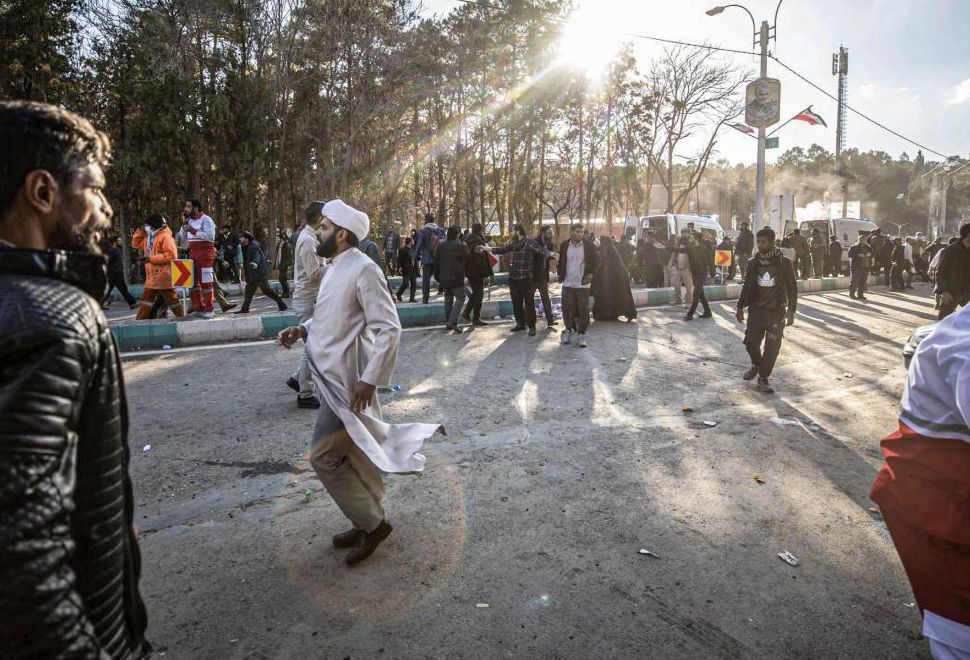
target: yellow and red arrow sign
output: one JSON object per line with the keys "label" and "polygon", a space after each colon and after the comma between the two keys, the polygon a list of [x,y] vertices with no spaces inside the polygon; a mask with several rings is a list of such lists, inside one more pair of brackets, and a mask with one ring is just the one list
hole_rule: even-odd
{"label": "yellow and red arrow sign", "polygon": [[732,256],[731,251],[727,250],[715,250],[715,266],[730,266],[732,261]]}
{"label": "yellow and red arrow sign", "polygon": [[171,280],[173,288],[179,287],[192,288],[194,284],[194,265],[192,259],[175,259],[171,261]]}

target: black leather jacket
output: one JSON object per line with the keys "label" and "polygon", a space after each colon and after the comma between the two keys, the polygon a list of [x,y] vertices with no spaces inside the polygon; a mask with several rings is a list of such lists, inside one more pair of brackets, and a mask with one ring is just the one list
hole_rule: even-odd
{"label": "black leather jacket", "polygon": [[0,246],[0,589],[0,658],[94,658],[132,659],[146,657],[151,649],[145,640],[146,614],[138,589],[140,558],[133,530],[133,496],[128,474],[127,413],[121,369],[116,347],[99,303],[107,289],[105,259],[87,254],[30,250]]}

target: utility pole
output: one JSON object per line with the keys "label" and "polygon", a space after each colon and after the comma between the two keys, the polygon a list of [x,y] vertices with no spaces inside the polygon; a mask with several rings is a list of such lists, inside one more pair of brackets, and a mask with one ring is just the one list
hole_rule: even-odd
{"label": "utility pole", "polygon": [[[766,127],[759,127],[758,132],[756,185],[755,218],[756,225],[752,222],[752,226],[759,227],[764,224],[765,163],[765,151]],[[769,25],[767,21],[762,21],[759,35],[760,53],[760,78],[767,78],[768,45],[769,37]]]}
{"label": "utility pole", "polygon": [[[768,45],[771,38],[777,40],[778,13],[783,0],[778,0],[774,14],[774,25],[769,25],[768,21],[762,21],[759,30],[753,15],[747,8],[739,4],[733,4],[716,6],[706,11],[707,16],[718,15],[728,8],[736,8],[745,11],[751,19],[754,42],[754,46],[760,48],[760,80],[767,79]],[[757,158],[756,195],[753,222],[753,226],[760,226],[764,221],[765,165],[765,153],[766,129],[764,125],[758,127],[757,137],[758,141]],[[748,120],[751,125],[755,126],[759,123],[771,125],[778,122],[778,113],[774,112],[771,119],[767,122]],[[778,81],[773,81],[778,85]]]}
{"label": "utility pole", "polygon": [[835,152],[836,176],[841,178],[842,200],[842,218],[847,216],[848,187],[844,161],[842,156],[845,145],[845,120],[846,116],[845,105],[845,99],[847,91],[848,51],[845,47],[841,46],[838,54],[833,54],[832,67],[832,75],[838,75],[838,98],[837,131]]}

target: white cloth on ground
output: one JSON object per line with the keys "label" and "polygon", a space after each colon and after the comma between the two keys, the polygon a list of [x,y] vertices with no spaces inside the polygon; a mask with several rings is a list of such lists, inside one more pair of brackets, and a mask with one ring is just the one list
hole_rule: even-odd
{"label": "white cloth on ground", "polygon": [[[354,247],[334,258],[323,277],[315,305],[314,317],[303,325],[307,330],[307,353],[318,395],[340,418],[353,441],[377,470],[389,473],[409,473],[423,470],[426,458],[419,453],[424,440],[443,428],[440,424],[415,423],[389,424],[384,422],[376,395],[371,407],[356,415],[350,408],[350,401],[357,384],[362,381],[374,386],[388,386],[393,372],[401,331],[400,321],[380,268],[370,259]],[[367,481],[372,481],[374,475],[361,475]]]}

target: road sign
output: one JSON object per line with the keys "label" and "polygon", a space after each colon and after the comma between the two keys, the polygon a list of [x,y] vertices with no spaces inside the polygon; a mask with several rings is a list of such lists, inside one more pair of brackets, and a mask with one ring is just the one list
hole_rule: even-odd
{"label": "road sign", "polygon": [[732,255],[731,251],[727,250],[715,250],[715,266],[722,267],[729,267],[732,262]]}
{"label": "road sign", "polygon": [[171,282],[173,288],[183,287],[191,289],[194,285],[194,265],[192,259],[175,259],[171,261]]}
{"label": "road sign", "polygon": [[774,149],[779,147],[779,137],[769,137],[765,139],[765,149]]}
{"label": "road sign", "polygon": [[780,81],[772,78],[760,78],[748,84],[746,89],[745,124],[757,128],[764,128],[779,122],[780,116]]}

